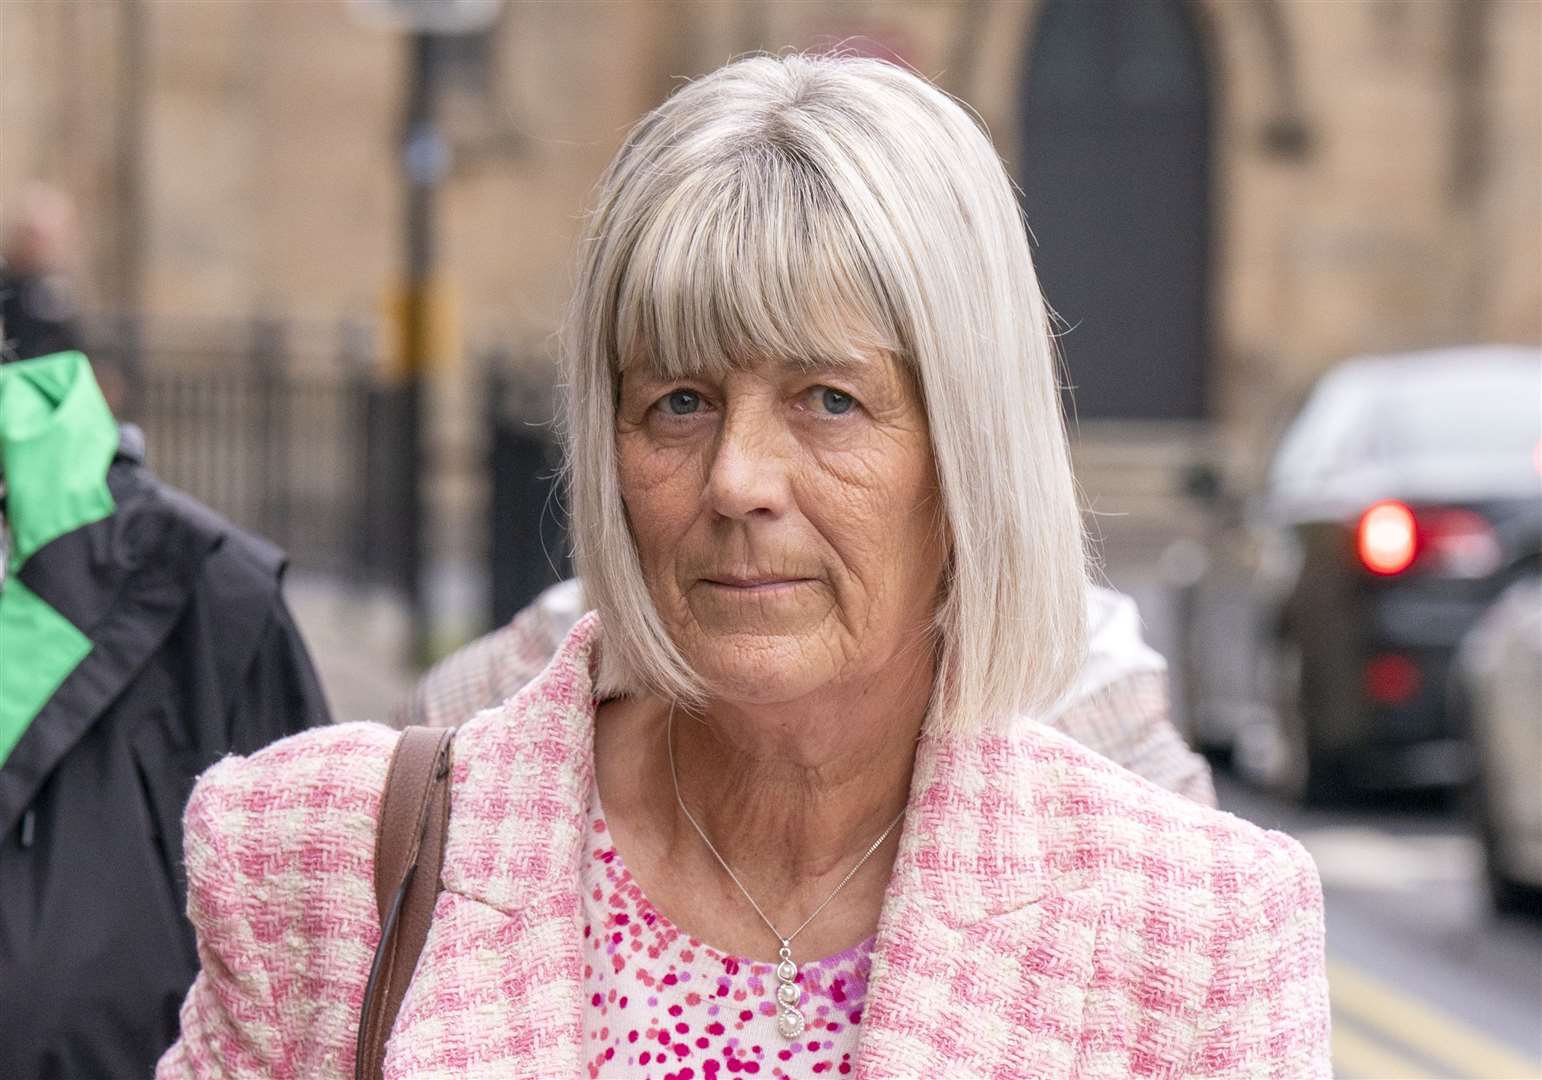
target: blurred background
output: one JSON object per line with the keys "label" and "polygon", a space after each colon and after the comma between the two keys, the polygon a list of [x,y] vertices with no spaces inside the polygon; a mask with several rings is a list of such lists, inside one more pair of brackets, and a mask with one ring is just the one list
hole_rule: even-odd
{"label": "blurred background", "polygon": [[1215,762],[1223,807],[1299,837],[1317,859],[1327,893],[1338,1068],[1345,1077],[1542,1076],[1542,193],[1542,5],[1532,0],[911,0],[543,3],[494,0],[11,0],[0,5],[0,210],[7,289],[35,310],[7,309],[5,335],[53,327],[82,342],[117,413],[143,427],[159,475],[288,549],[289,594],[339,719],[386,718],[426,662],[506,619],[569,568],[553,478],[554,342],[587,195],[630,123],[679,84],[749,50],[844,48],[909,64],[976,108],[1020,188],[1045,291],[1061,322],[1074,453],[1103,573],[1140,602],[1149,639],[1169,658],[1174,722]]}

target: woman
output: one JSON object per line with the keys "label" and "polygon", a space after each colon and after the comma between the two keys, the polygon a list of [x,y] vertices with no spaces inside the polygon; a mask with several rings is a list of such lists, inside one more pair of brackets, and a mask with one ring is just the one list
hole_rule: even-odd
{"label": "woman", "polygon": [[[1310,862],[1294,842],[1162,792],[1028,718],[1059,696],[1082,661],[1084,560],[1044,314],[1011,188],[987,137],[954,102],[918,78],[878,61],[793,57],[745,59],[684,88],[635,127],[601,184],[567,331],[569,466],[579,567],[593,606],[539,678],[456,734],[443,895],[386,1054],[385,1075],[595,1076],[1328,1076],[1321,892]],[[351,1068],[358,1009],[379,928],[371,879],[374,826],[393,733],[352,724],[288,740],[208,773],[187,810],[190,905],[205,962],[161,1074],[338,1075]]]}

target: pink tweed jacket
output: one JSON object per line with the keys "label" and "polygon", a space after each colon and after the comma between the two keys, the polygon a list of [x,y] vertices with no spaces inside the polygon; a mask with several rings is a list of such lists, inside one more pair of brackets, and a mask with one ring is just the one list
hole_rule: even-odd
{"label": "pink tweed jacket", "polygon": [[[1329,1026],[1320,887],[1313,866],[1296,842],[1163,791],[1042,725],[1024,721],[1005,734],[920,742],[907,817],[875,941],[869,994],[854,1069],[858,1077],[1327,1077]],[[201,778],[185,816],[190,910],[204,967],[182,1010],[182,1037],[160,1062],[157,1077],[345,1077],[352,1072],[356,1024],[371,956],[380,932],[372,887],[374,822],[395,733],[382,725],[351,724],[299,734],[246,759],[227,758]],[[586,796],[593,781],[591,663],[601,630],[592,614],[582,620],[544,673],[508,702],[467,722],[456,737],[443,891],[418,970],[387,1046],[386,1077],[567,1077],[581,1073],[582,987],[579,875]]]}

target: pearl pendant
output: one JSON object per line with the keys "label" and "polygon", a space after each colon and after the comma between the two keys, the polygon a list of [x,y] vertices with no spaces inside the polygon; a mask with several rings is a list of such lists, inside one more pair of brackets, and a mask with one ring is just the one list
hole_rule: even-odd
{"label": "pearl pendant", "polygon": [[805,1030],[806,1018],[797,1005],[802,995],[796,984],[798,970],[791,958],[790,942],[784,940],[779,951],[779,962],[776,966],[775,973],[778,983],[776,994],[779,1009],[777,1028],[780,1035],[789,1040],[795,1039]]}
{"label": "pearl pendant", "polygon": [[795,1008],[785,1008],[779,1013],[777,1024],[778,1032],[786,1039],[791,1040],[796,1038],[804,1031],[805,1019],[801,1011]]}

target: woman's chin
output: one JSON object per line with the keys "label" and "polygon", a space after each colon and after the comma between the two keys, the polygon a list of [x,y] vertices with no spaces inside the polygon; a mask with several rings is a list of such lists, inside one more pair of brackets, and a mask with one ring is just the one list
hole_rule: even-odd
{"label": "woman's chin", "polygon": [[737,635],[716,638],[688,651],[688,658],[715,698],[736,704],[764,706],[793,702],[806,698],[832,683],[839,673],[831,667],[831,651],[797,637]]}

